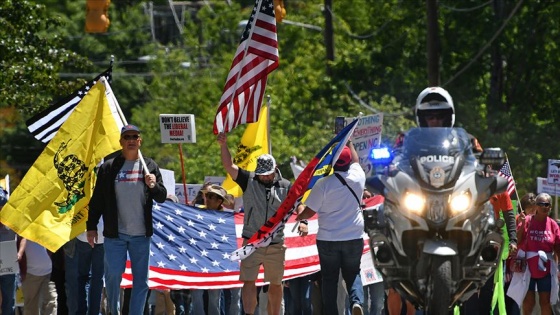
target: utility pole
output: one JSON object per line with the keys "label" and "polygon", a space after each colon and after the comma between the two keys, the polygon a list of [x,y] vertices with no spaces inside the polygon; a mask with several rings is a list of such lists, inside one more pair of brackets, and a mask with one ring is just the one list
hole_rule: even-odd
{"label": "utility pole", "polygon": [[439,72],[439,30],[437,18],[438,18],[437,0],[427,0],[427,59],[428,80],[429,86],[438,86],[440,81]]}
{"label": "utility pole", "polygon": [[333,29],[332,6],[332,0],[325,0],[324,5],[325,27],[324,37],[326,50],[327,68],[327,75],[331,75],[330,67],[328,62],[334,61],[335,56],[334,55],[334,33]]}

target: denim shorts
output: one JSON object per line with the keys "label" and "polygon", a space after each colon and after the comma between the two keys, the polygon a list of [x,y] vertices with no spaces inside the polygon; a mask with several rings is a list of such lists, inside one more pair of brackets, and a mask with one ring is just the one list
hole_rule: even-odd
{"label": "denim shorts", "polygon": [[550,273],[545,276],[546,277],[540,278],[532,278],[530,279],[529,288],[528,290],[533,291],[535,291],[535,285],[538,290],[538,292],[551,292],[552,282]]}

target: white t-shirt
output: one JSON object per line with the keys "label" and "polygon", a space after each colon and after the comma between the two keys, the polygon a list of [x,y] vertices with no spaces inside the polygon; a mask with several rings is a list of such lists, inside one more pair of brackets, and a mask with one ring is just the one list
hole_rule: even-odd
{"label": "white t-shirt", "polygon": [[26,245],[25,250],[27,266],[27,273],[37,276],[42,276],[50,274],[52,271],[52,262],[49,256],[45,247],[34,242],[26,239]]}
{"label": "white t-shirt", "polygon": [[348,187],[342,184],[334,174],[321,179],[314,185],[305,203],[311,209],[317,212],[319,229],[317,235],[317,240],[330,241],[342,241],[353,240],[362,238],[364,227],[363,214],[359,203],[349,189],[350,187],[359,199],[361,204],[362,193],[365,187],[365,174],[359,163],[352,163],[349,168],[348,172],[338,172],[346,182]]}

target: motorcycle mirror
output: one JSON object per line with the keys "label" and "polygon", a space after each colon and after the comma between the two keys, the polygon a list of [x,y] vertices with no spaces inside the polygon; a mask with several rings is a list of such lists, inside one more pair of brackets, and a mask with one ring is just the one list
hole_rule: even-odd
{"label": "motorcycle mirror", "polygon": [[479,160],[481,164],[495,166],[499,168],[500,167],[505,163],[505,155],[502,149],[497,147],[495,148],[485,148],[480,156]]}

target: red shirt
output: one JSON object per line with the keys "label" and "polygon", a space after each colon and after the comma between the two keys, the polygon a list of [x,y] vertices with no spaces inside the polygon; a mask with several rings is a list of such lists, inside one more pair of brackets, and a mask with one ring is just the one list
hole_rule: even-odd
{"label": "red shirt", "polygon": [[506,192],[502,192],[504,193],[493,195],[490,199],[490,203],[492,204],[494,211],[495,217],[497,220],[500,216],[500,211],[506,212],[507,211],[512,211],[513,209],[513,205],[510,197],[508,193]]}

